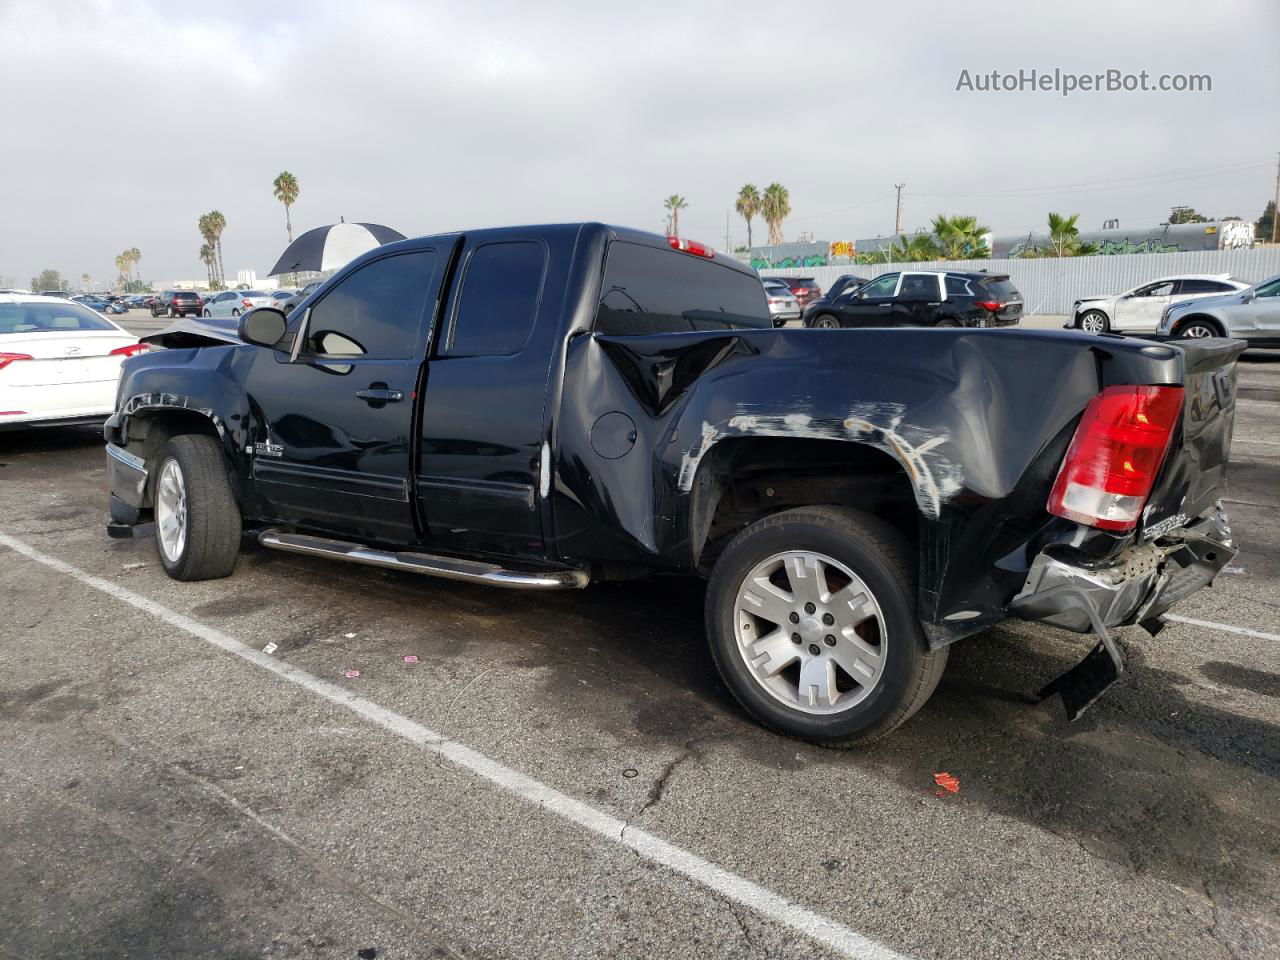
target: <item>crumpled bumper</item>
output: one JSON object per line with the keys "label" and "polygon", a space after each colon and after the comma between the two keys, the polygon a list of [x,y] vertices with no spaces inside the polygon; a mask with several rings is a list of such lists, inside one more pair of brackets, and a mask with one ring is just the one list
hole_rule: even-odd
{"label": "crumpled bumper", "polygon": [[108,531],[109,535],[116,538],[127,538],[132,536],[132,527],[139,522],[145,502],[148,471],[143,460],[113,443],[106,443],[109,488],[111,492]]}
{"label": "crumpled bumper", "polygon": [[1219,501],[1214,510],[1188,526],[1168,532],[1148,543],[1136,544],[1106,565],[1088,566],[1072,561],[1069,548],[1060,545],[1046,549],[1034,560],[1023,587],[1008,607],[1011,615],[1097,636],[1100,643],[1083,662],[1042,690],[1041,698],[1060,692],[1070,719],[1075,719],[1123,673],[1123,662],[1107,628],[1139,623],[1154,635],[1164,626],[1161,617],[1174,603],[1212,583],[1218,572],[1237,555],[1226,513]]}

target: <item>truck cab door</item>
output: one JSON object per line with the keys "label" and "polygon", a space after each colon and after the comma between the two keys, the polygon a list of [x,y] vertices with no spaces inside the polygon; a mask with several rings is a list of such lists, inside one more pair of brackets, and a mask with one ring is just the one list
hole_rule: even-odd
{"label": "truck cab door", "polygon": [[253,513],[264,519],[320,530],[359,540],[410,543],[419,541],[409,488],[415,397],[449,251],[438,240],[358,262],[326,290],[322,297],[289,317],[293,342],[288,350],[255,349],[243,381],[250,413]]}
{"label": "truck cab door", "polygon": [[889,273],[876,278],[864,285],[851,295],[839,311],[843,325],[851,327],[879,327],[895,325],[892,316],[894,305],[894,297],[900,278],[899,273]]}
{"label": "truck cab door", "polygon": [[539,559],[545,557],[542,511],[547,491],[540,484],[548,476],[544,448],[548,433],[545,412],[553,345],[558,335],[565,286],[564,267],[572,258],[574,234],[544,230],[525,236],[508,229],[497,233],[468,235],[461,251],[452,286],[456,290],[438,328],[426,375],[416,481],[419,516],[433,547],[446,551]]}
{"label": "truck cab door", "polygon": [[1169,305],[1180,281],[1174,280],[1167,280],[1146,285],[1120,297],[1116,302],[1112,324],[1113,330],[1152,331],[1156,330],[1164,310]]}

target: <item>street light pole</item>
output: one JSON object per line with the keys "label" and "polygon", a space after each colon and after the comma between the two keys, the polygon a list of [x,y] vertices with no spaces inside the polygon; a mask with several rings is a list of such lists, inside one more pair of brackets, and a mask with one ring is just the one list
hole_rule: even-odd
{"label": "street light pole", "polygon": [[895,184],[897,195],[895,222],[895,236],[901,236],[902,230],[901,211],[902,213],[902,190],[906,183]]}

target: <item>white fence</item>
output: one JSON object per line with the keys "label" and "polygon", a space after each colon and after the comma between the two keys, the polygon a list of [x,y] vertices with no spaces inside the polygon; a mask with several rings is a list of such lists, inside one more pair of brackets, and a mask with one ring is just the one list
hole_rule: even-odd
{"label": "white fence", "polygon": [[1074,300],[1084,296],[1118,293],[1160,277],[1185,274],[1229,274],[1253,284],[1280,272],[1280,245],[1246,249],[1174,253],[1091,256],[1059,258],[944,261],[905,263],[888,262],[871,265],[839,265],[822,267],[762,270],[764,276],[813,276],[825,291],[840,275],[851,273],[868,278],[887,272],[902,270],[960,270],[1007,274],[1025,298],[1024,314],[1069,314]]}

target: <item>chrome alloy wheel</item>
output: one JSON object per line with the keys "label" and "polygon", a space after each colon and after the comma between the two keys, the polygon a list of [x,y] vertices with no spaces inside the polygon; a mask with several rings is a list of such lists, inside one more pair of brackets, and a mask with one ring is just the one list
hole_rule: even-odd
{"label": "chrome alloy wheel", "polygon": [[1206,324],[1197,322],[1193,322],[1182,329],[1178,336],[1182,338],[1208,338],[1217,336],[1217,332]]}
{"label": "chrome alloy wheel", "polygon": [[833,317],[829,315],[822,315],[815,320],[813,326],[818,329],[838,329],[840,326],[837,320]]}
{"label": "chrome alloy wheel", "polygon": [[175,459],[170,458],[162,464],[155,500],[155,518],[161,549],[169,563],[178,563],[182,557],[187,537],[187,498],[185,484],[181,469]]}
{"label": "chrome alloy wheel", "polygon": [[812,715],[834,715],[854,707],[872,693],[883,673],[888,652],[885,617],[867,585],[845,565],[824,554],[807,551],[789,551],[771,556],[754,567],[742,581],[735,602],[735,631],[737,651],[752,678],[763,690],[787,706]]}
{"label": "chrome alloy wheel", "polygon": [[1084,315],[1080,321],[1080,329],[1086,332],[1097,333],[1105,332],[1106,328],[1106,322],[1102,315],[1096,312],[1091,312]]}

